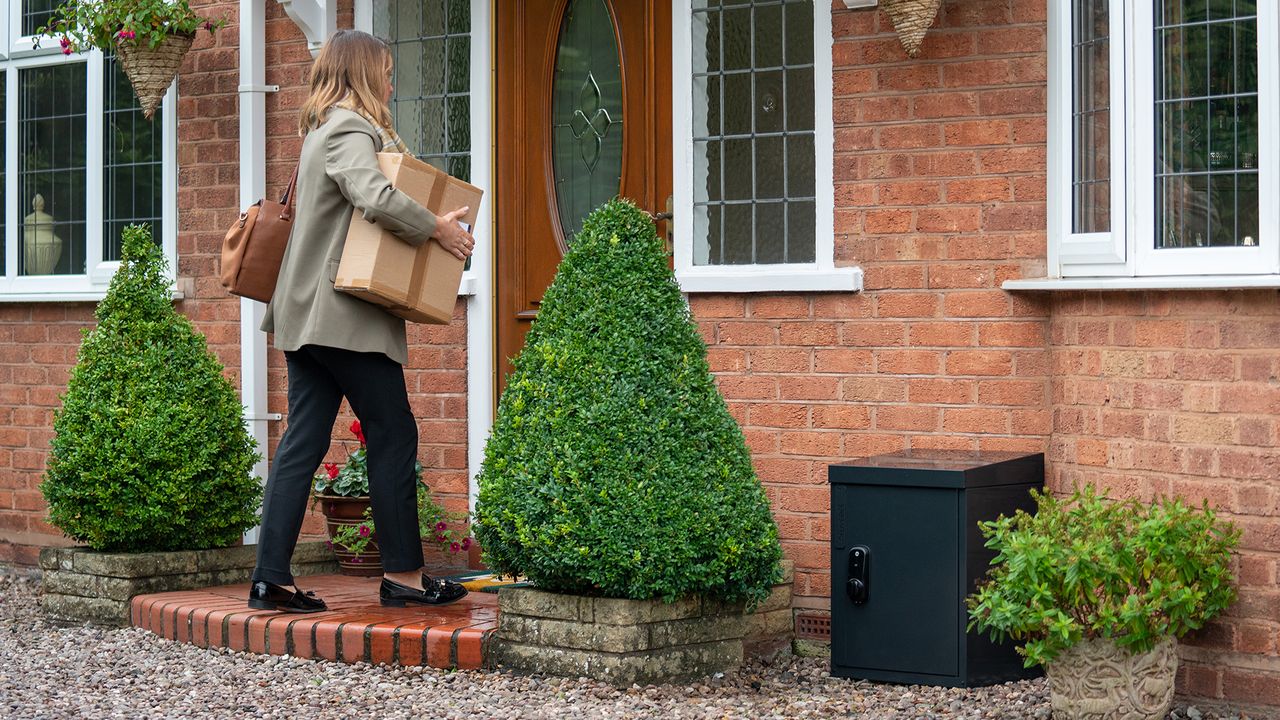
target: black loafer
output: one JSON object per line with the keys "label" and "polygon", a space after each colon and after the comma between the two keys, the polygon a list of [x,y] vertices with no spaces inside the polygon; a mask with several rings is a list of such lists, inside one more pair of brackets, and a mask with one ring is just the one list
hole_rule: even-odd
{"label": "black loafer", "polygon": [[248,602],[249,607],[256,609],[271,610],[294,613],[313,613],[328,610],[327,603],[315,596],[314,592],[293,591],[270,582],[258,581],[251,584]]}
{"label": "black loafer", "polygon": [[433,579],[423,574],[423,591],[383,578],[379,592],[381,604],[387,607],[404,607],[409,603],[425,605],[442,605],[454,602],[468,594],[467,590],[456,582]]}

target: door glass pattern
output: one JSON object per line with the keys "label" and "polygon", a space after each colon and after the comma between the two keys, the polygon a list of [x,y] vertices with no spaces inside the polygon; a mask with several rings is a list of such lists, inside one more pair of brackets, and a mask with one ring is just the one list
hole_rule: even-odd
{"label": "door glass pattern", "polygon": [[692,12],[694,188],[693,247],[694,265],[724,265],[815,262],[815,217],[814,3],[810,0],[764,0],[726,5],[710,0],[695,0]]}
{"label": "door glass pattern", "polygon": [[1253,246],[1258,240],[1258,76],[1256,0],[1157,0],[1155,7],[1155,122],[1157,230],[1155,245],[1158,249]]}
{"label": "door glass pattern", "polygon": [[1107,232],[1110,228],[1110,198],[1111,192],[1110,133],[1109,0],[1078,0],[1073,4],[1072,59],[1074,80],[1072,98],[1073,166],[1073,233]]}
{"label": "door glass pattern", "polygon": [[616,196],[620,191],[623,143],[622,86],[619,50],[609,9],[603,0],[570,0],[562,22],[556,57],[552,90],[552,156],[557,208],[566,245],[580,231],[583,219],[595,208]]}
{"label": "door glass pattern", "polygon": [[466,181],[470,180],[470,0],[376,0],[373,4],[373,33],[391,46],[394,62],[391,108],[396,129],[414,155],[457,178]]}
{"label": "door glass pattern", "polygon": [[20,222],[18,274],[25,275],[82,274],[86,271],[85,181],[86,177],[86,110],[85,106],[86,68],[85,63],[67,63],[19,70],[18,107],[19,143],[17,213]]}
{"label": "door glass pattern", "polygon": [[162,209],[163,113],[157,113],[152,120],[145,119],[132,87],[115,57],[107,56],[104,63],[104,159],[103,166],[104,196],[103,261],[120,260],[122,229],[129,224],[146,224],[151,227],[153,239],[159,244],[163,238]]}

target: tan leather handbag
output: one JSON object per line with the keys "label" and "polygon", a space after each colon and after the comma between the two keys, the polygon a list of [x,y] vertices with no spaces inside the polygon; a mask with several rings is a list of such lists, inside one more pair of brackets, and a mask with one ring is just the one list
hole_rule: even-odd
{"label": "tan leather handbag", "polygon": [[221,256],[221,283],[232,294],[268,303],[273,295],[292,225],[298,170],[296,166],[280,202],[264,199],[259,201],[242,213],[225,236]]}

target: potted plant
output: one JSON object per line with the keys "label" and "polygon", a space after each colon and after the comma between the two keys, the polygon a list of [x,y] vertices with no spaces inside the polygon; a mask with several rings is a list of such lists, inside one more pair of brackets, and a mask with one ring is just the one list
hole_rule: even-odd
{"label": "potted plant", "polygon": [[44,479],[40,488],[47,503],[49,522],[89,548],[47,548],[40,558],[46,583],[45,610],[59,619],[119,623],[128,619],[128,600],[133,594],[247,580],[254,563],[251,548],[211,551],[239,543],[243,532],[257,524],[261,486],[251,471],[258,457],[254,441],[244,426],[242,405],[222,366],[187,318],[174,309],[164,258],[148,227],[133,225],[123,229],[122,262],[95,313],[97,326],[86,332],[60,408],[56,412]]}
{"label": "potted plant", "polygon": [[193,11],[186,0],[70,0],[56,7],[48,25],[37,30],[39,35],[58,36],[64,55],[92,47],[109,54],[117,54],[141,104],[146,118],[151,118],[176,74],[198,31],[202,28],[211,33],[225,24],[225,20],[205,18]]}
{"label": "potted plant", "polygon": [[707,363],[706,348],[668,264],[668,256],[649,216],[626,201],[614,200],[589,215],[558,269],[503,392],[479,477],[480,490],[473,527],[487,565],[500,574],[526,577],[537,589],[505,589],[500,592],[499,661],[512,668],[595,677],[623,684],[696,676],[732,667],[742,658],[743,604],[764,601],[779,578],[781,552],[769,502],[754,472],[744,438],[718,390]]}
{"label": "potted plant", "polygon": [[1235,599],[1230,553],[1240,539],[1237,527],[1219,520],[1207,505],[1196,511],[1177,499],[1144,504],[1134,500],[1112,500],[1088,486],[1064,501],[1045,493],[1034,493],[1038,509],[1034,516],[1025,512],[979,524],[989,547],[997,552],[989,578],[967,601],[972,625],[995,639],[1014,638],[1027,665],[1042,664],[1049,679],[1054,717],[1163,718],[1172,700],[1177,659],[1176,638],[1200,627],[1226,609]]}
{"label": "potted plant", "polygon": [[[364,435],[358,419],[349,426],[359,445],[348,457],[346,464],[341,467],[334,463],[324,463],[321,470],[314,478],[313,487],[315,502],[319,504],[326,520],[330,546],[337,557],[341,574],[360,576],[378,576],[383,572],[376,540],[376,527],[372,518],[366,459],[367,449]],[[464,526],[468,514],[448,511],[435,500],[428,486],[421,481],[422,464],[414,462],[418,479],[417,512],[424,545],[424,553],[430,555],[433,550],[447,557],[468,550],[473,542],[459,526]]]}

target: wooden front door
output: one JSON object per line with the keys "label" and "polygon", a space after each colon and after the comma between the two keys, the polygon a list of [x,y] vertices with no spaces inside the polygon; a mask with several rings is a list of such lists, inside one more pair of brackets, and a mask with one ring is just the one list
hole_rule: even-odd
{"label": "wooden front door", "polygon": [[499,392],[560,261],[588,211],[619,194],[652,213],[666,212],[672,184],[671,71],[671,3],[667,0],[505,0],[496,4],[496,148],[497,340]]}

